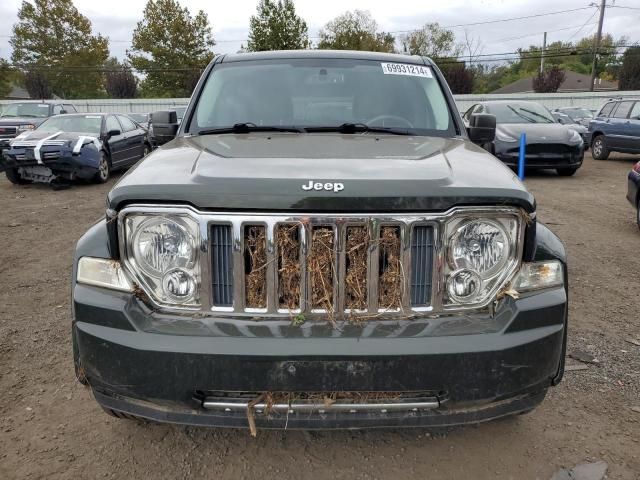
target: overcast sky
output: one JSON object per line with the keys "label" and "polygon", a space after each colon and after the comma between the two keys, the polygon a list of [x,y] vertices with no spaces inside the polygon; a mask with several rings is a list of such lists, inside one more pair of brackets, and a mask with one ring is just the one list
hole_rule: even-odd
{"label": "overcast sky", "polygon": [[[589,0],[421,0],[296,0],[297,13],[308,23],[311,38],[316,37],[319,29],[331,19],[349,9],[369,10],[382,30],[394,32],[414,29],[427,22],[438,22],[444,26],[503,19],[585,7],[589,6]],[[548,42],[581,38],[596,31],[598,17],[596,8],[507,22],[451,28],[461,42],[465,32],[482,42],[482,54],[512,52],[518,47],[542,43],[542,32],[548,31]],[[111,54],[123,59],[136,24],[141,18],[146,0],[75,0],[75,5],[92,23],[94,31],[109,37]],[[180,0],[193,13],[202,8],[208,15],[216,42],[215,53],[236,52],[246,40],[250,15],[254,15],[257,0],[236,0],[226,1],[204,0]],[[640,42],[640,9],[606,8],[604,31],[612,33],[616,37],[623,35],[628,36],[631,43]],[[17,12],[22,0],[0,0],[0,57],[8,58],[11,53],[9,38],[12,26],[17,20]],[[614,5],[640,7],[638,0],[617,0]]]}

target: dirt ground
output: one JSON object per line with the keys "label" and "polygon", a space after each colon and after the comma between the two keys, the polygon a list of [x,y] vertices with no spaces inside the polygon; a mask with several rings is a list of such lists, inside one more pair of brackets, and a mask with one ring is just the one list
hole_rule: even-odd
{"label": "dirt ground", "polygon": [[562,384],[551,390],[541,407],[527,415],[476,426],[443,431],[407,430],[328,432],[260,432],[255,440],[245,431],[189,428],[138,423],[110,418],[102,412],[88,391],[74,380],[70,339],[70,274],[73,245],[90,224],[104,214],[104,197],[113,181],[103,186],[81,185],[57,193],[44,186],[13,186],[1,175],[0,190],[0,478],[183,478],[372,479],[376,478],[549,479],[558,468],[601,459],[609,464],[608,479],[640,479],[640,348],[627,340],[640,338],[640,234],[634,222],[634,211],[625,199],[626,176],[635,159],[619,155],[600,163],[588,157],[576,177],[562,178],[552,173],[534,174],[525,181],[538,198],[538,216],[563,238],[569,250],[571,281],[569,354],[580,350],[594,355],[599,362],[585,369],[568,371]]}

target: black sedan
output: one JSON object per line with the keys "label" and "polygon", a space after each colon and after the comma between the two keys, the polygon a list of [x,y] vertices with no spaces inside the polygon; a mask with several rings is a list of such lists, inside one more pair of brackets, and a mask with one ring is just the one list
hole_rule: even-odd
{"label": "black sedan", "polygon": [[129,167],[148,154],[151,149],[146,130],[142,128],[126,116],[101,113],[60,115],[46,120],[35,130],[21,134],[13,140],[0,161],[0,171],[4,170],[8,179],[15,184],[34,182],[50,183],[54,186],[67,185],[71,180],[80,179],[103,183],[107,181],[112,170]]}
{"label": "black sedan", "polygon": [[513,168],[518,166],[520,147],[520,135],[526,133],[526,168],[555,169],[559,175],[568,176],[575,174],[582,164],[584,153],[584,143],[582,137],[574,128],[558,123],[547,109],[538,103],[521,101],[489,101],[473,105],[463,116],[467,123],[472,114],[493,114],[496,118],[496,134],[493,142],[484,146],[507,165]]}

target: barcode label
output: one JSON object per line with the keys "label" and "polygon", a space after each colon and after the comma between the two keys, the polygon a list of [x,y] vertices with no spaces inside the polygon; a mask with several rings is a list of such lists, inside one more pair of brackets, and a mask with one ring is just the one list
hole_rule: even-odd
{"label": "barcode label", "polygon": [[401,75],[418,76],[420,77],[433,78],[431,70],[428,66],[413,65],[409,64],[393,63],[380,63],[384,74]]}

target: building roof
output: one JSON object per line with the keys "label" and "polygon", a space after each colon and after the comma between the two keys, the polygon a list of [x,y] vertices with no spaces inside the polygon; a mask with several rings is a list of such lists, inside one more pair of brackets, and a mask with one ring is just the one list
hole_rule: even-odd
{"label": "building roof", "polygon": [[[590,75],[583,74],[567,70],[565,70],[565,79],[557,92],[572,92],[589,91]],[[496,94],[519,93],[534,93],[533,86],[534,75],[530,77],[524,78],[504,86],[492,92]],[[605,91],[618,90],[618,83],[597,78],[595,86],[595,91]]]}

